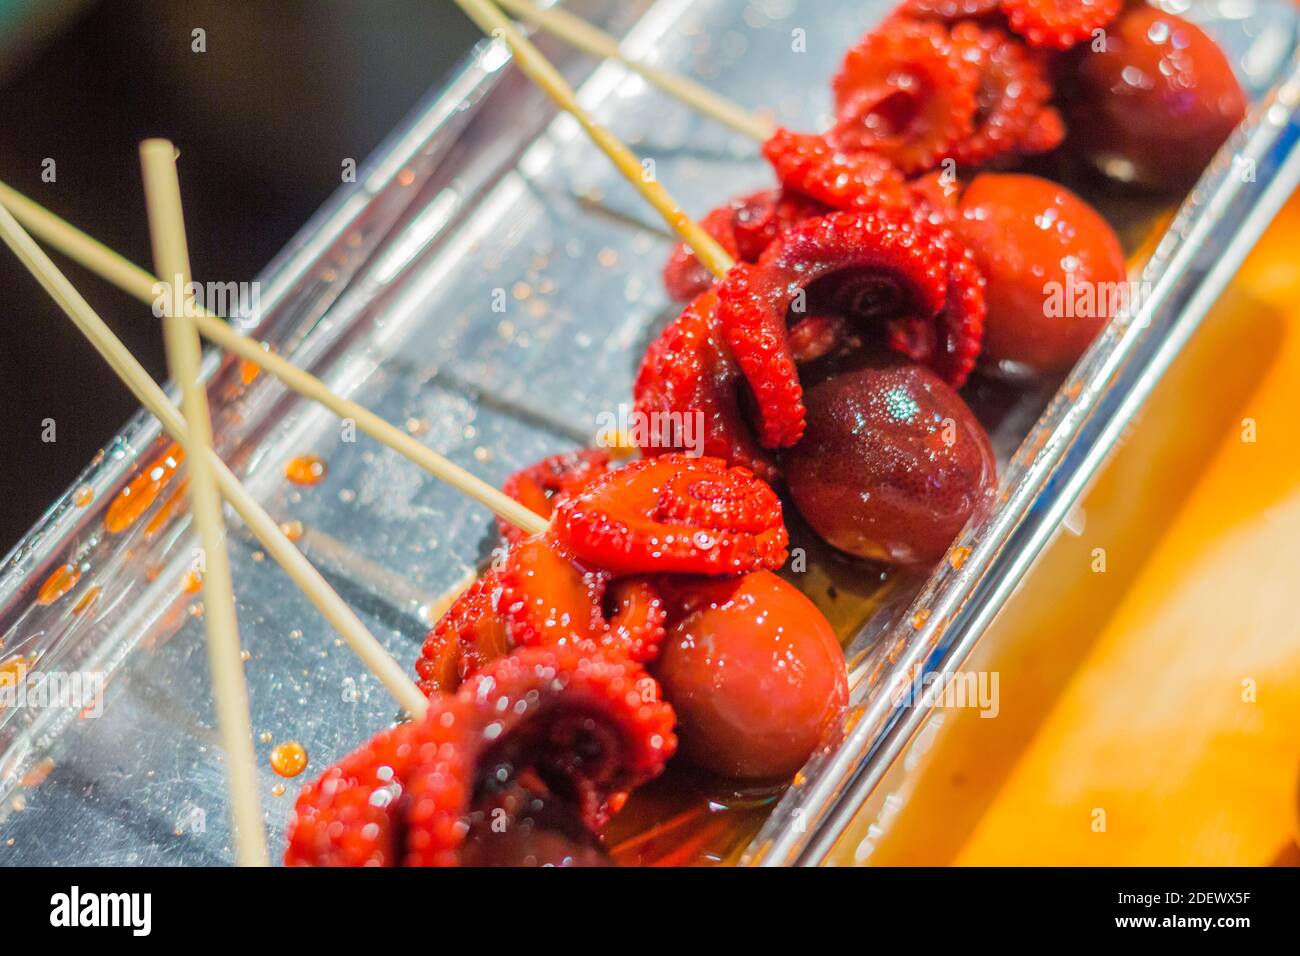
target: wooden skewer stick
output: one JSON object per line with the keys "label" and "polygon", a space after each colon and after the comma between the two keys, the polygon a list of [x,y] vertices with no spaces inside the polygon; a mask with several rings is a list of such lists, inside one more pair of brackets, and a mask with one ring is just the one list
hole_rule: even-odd
{"label": "wooden skewer stick", "polygon": [[167,368],[182,390],[181,406],[189,432],[181,443],[190,462],[190,511],[202,545],[202,588],[207,646],[220,734],[228,762],[228,782],[237,862],[242,866],[268,866],[269,860],[257,786],[256,762],[230,565],[220,495],[210,461],[212,433],[206,386],[200,378],[201,346],[198,332],[187,317],[183,297],[190,280],[190,265],[175,164],[175,147],[169,141],[157,139],[142,142],[140,151],[155,262],[160,274],[174,277],[172,307],[163,318]]}
{"label": "wooden skewer stick", "polygon": [[494,0],[497,5],[589,54],[618,62],[668,94],[703,114],[760,142],[767,140],[775,130],[774,125],[705,86],[677,73],[649,66],[628,58],[623,52],[617,39],[578,16],[560,7],[540,8],[530,0]]}
{"label": "wooden skewer stick", "polygon": [[[342,418],[355,421],[359,429],[530,534],[541,533],[548,525],[545,519],[366,408],[331,391],[322,381],[229,326],[226,322],[195,304],[192,310],[192,320],[204,337],[262,368],[296,392],[329,408]],[[157,300],[160,280],[18,192],[0,182],[0,200],[32,233],[70,258],[148,305]]]}
{"label": "wooden skewer stick", "polygon": [[485,34],[504,40],[511,48],[517,65],[532,80],[562,109],[572,115],[597,146],[609,157],[619,171],[659,213],[665,221],[694,252],[698,259],[718,278],[724,277],[735,263],[717,241],[681,210],[671,196],[656,179],[647,176],[637,156],[616,137],[592,118],[577,100],[575,93],[559,72],[505,14],[489,0],[454,0]]}
{"label": "wooden skewer stick", "polygon": [[[410,677],[296,547],[217,455],[209,450],[209,457],[221,492],[269,554],[273,557],[406,711],[417,719],[426,713],[429,703]],[[188,436],[185,420],[153,379],[28,234],[5,205],[0,202],[0,236],[144,406],[159,420],[166,432],[183,444]]]}

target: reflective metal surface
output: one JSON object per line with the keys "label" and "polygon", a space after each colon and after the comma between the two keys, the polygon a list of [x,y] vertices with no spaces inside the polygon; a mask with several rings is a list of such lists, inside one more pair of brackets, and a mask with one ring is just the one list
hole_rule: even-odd
{"label": "reflective metal surface", "polygon": [[[512,71],[499,44],[483,44],[446,89],[436,92],[265,273],[255,333],[327,382],[493,482],[542,455],[592,441],[598,414],[626,403],[643,346],[672,312],[657,275],[672,240],[576,128]],[[6,560],[0,578],[0,635],[6,660],[21,656],[37,672],[93,671],[110,675],[101,715],[56,708],[13,707],[0,714],[0,863],[207,864],[229,862],[230,841],[196,597],[181,588],[195,545],[182,514],[152,536],[149,525],[167,491],[141,521],[118,535],[103,530],[104,509],[133,473],[161,450],[154,422],[138,418]],[[849,649],[860,713],[840,747],[812,763],[750,848],[751,863],[817,862],[923,715],[890,707],[887,690],[920,669],[956,667],[1061,517],[1292,181],[1293,103],[1290,93],[1232,145],[1256,164],[1256,181],[1246,184],[1226,154],[1180,216],[1147,270],[1153,289],[1134,322],[1118,323],[1087,357],[1022,445],[1036,453],[1013,456],[1047,398],[1027,394],[994,434],[1006,475],[999,509],[962,539],[974,549],[959,571],[945,565],[927,583],[881,607]],[[490,517],[410,464],[262,376],[242,388],[238,368],[208,356],[222,453],[274,517],[303,525],[302,547],[403,664],[414,661],[436,597],[481,561],[494,538]],[[828,79],[845,45],[892,5],[811,0],[661,0],[652,4],[586,2],[569,5],[626,36],[630,54],[692,74],[741,102],[767,105],[790,124],[811,129],[828,119]],[[236,589],[272,845],[278,848],[299,780],[280,781],[264,761],[273,744],[295,738],[307,748],[312,776],[395,717],[395,705],[250,538],[232,523]],[[613,66],[596,67],[543,40],[598,117],[656,164],[656,174],[688,209],[700,211],[771,180],[752,143],[695,115]],[[1296,17],[1286,1],[1199,6],[1193,15],[1232,51],[1257,102],[1292,68]],[[35,603],[42,580],[69,561],[82,569],[76,587],[46,607]],[[315,487],[285,481],[285,463],[303,452],[322,456],[329,474]],[[931,612],[920,630],[911,623],[920,608]]]}

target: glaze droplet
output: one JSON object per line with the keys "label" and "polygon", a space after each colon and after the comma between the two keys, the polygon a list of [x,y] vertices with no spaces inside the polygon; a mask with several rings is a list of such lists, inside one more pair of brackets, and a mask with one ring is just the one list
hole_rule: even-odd
{"label": "glaze droplet", "polygon": [[328,468],[326,462],[318,456],[312,455],[302,455],[294,458],[285,466],[285,477],[294,484],[308,486],[319,484],[327,474]]}
{"label": "glaze droplet", "polygon": [[39,588],[36,600],[37,605],[47,606],[52,604],[71,590],[80,580],[82,573],[81,569],[77,564],[67,563],[55,569],[46,579]]}
{"label": "glaze droplet", "polygon": [[272,768],[277,774],[283,777],[290,778],[298,775],[305,769],[308,763],[308,755],[302,744],[296,741],[286,741],[273,748],[270,754],[269,761]]}

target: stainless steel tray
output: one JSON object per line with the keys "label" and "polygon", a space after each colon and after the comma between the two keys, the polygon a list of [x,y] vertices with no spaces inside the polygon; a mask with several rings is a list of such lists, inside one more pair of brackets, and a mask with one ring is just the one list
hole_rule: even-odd
{"label": "stainless steel tray", "polygon": [[[512,69],[502,47],[486,42],[378,151],[261,276],[261,314],[241,323],[296,362],[491,481],[546,453],[591,442],[599,413],[626,403],[642,348],[671,310],[657,276],[671,240],[605,160]],[[957,668],[1268,220],[1296,184],[1296,14],[1286,0],[1197,5],[1191,12],[1231,52],[1258,108],[1189,199],[1142,273],[1150,292],[1130,319],[1116,321],[1055,396],[1025,394],[993,433],[1005,475],[997,511],[961,539],[972,551],[959,570],[945,564],[928,580],[897,588],[848,647],[857,711],[841,744],[813,761],[776,807],[744,857],[751,864],[821,863],[844,826],[924,720],[924,709],[893,706],[889,691],[921,672]],[[0,630],[5,658],[24,656],[36,673],[95,672],[109,676],[102,711],[16,707],[0,713],[0,860],[10,864],[215,864],[230,860],[229,833],[196,599],[181,588],[194,545],[183,514],[149,537],[146,520],[115,536],[102,529],[106,504],[161,449],[156,422],[137,416],[6,560],[0,578]],[[242,389],[236,366],[208,355],[221,452],[274,516],[302,523],[304,548],[402,663],[414,661],[435,597],[481,561],[492,538],[488,516],[395,455],[351,434],[329,414],[261,377]],[[594,0],[569,5],[623,35],[631,55],[689,72],[739,101],[770,106],[790,125],[813,128],[828,118],[828,76],[846,43],[883,15],[891,4],[787,0],[605,3]],[[306,745],[314,774],[394,718],[396,707],[250,537],[233,525],[235,579],[259,752],[290,738]],[[752,144],[687,111],[612,65],[597,66],[543,40],[594,113],[656,164],[659,177],[690,210],[771,180]],[[264,763],[261,784],[274,847],[279,845],[298,781],[282,784]],[[322,484],[302,489],[284,481],[284,463],[305,451],[323,456],[330,470]],[[83,569],[76,588],[46,607],[35,601],[40,582],[68,561]],[[794,29],[805,30],[807,54],[790,49]]]}

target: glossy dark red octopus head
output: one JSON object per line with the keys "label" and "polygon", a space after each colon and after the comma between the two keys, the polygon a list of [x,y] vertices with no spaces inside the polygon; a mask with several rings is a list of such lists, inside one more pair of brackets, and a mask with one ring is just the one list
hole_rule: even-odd
{"label": "glossy dark red octopus head", "polygon": [[1077,57],[1077,88],[1070,96],[1072,144],[1107,174],[1148,187],[1175,189],[1190,186],[1245,114],[1246,98],[1223,51],[1199,27],[1179,17],[1145,5],[1133,5],[1108,29],[1102,48],[1081,47]]}
{"label": "glossy dark red octopus head", "polygon": [[808,389],[808,429],[802,441],[783,454],[790,493],[801,514],[821,537],[838,549],[854,555],[897,564],[924,564],[941,558],[965,523],[989,502],[996,482],[996,464],[987,436],[961,398],[937,376],[921,366],[897,364],[838,374]]}

